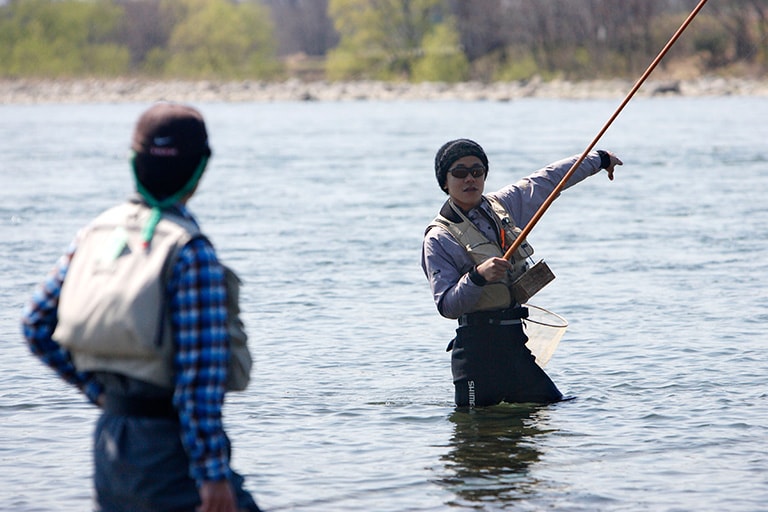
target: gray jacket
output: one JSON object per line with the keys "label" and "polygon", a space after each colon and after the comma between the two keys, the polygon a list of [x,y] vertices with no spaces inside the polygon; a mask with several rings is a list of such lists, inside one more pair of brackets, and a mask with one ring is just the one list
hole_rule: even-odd
{"label": "gray jacket", "polygon": [[[481,296],[482,288],[471,281],[468,274],[475,264],[464,247],[460,245],[446,229],[436,226],[426,232],[423,243],[421,265],[430,284],[434,300],[439,312],[444,317],[454,319],[469,311]],[[554,162],[515,183],[487,195],[498,199],[512,216],[516,225],[523,229],[565,175],[580,155],[575,156]],[[593,151],[584,160],[568,181],[564,190],[601,171],[601,158],[597,151]],[[479,212],[479,208],[489,208],[485,201],[465,214],[491,241],[496,238],[495,228],[486,216]]]}

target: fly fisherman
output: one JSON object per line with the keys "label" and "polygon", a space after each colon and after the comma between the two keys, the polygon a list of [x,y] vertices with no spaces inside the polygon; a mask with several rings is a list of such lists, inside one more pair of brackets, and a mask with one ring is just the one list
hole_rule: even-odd
{"label": "fly fisherman", "polygon": [[237,277],[220,263],[210,243],[185,205],[195,192],[211,155],[204,119],[196,109],[178,104],[160,103],[145,111],[136,124],[132,144],[136,197],[101,214],[79,233],[35,294],[23,317],[23,333],[33,353],[102,410],[94,432],[94,479],[96,510],[107,512],[216,511],[259,510],[251,495],[243,489],[243,478],[230,468],[230,443],[222,425],[222,408],[226,389],[243,390],[248,382],[251,360],[237,312]]}
{"label": "fly fisherman", "polygon": [[[450,346],[456,405],[460,407],[488,406],[504,402],[552,403],[562,400],[563,396],[549,377],[535,362],[535,358],[526,346],[527,339],[521,320],[527,317],[527,309],[520,306],[528,297],[515,286],[514,282],[529,271],[527,262],[534,250],[524,241],[508,261],[503,257],[520,232],[579,158],[573,157],[555,162],[519,181],[487,195],[482,195],[489,168],[487,156],[480,145],[468,138],[448,141],[438,151],[435,158],[435,173],[440,188],[449,196],[438,216],[427,228],[423,242],[421,265],[430,284],[437,310],[443,317],[459,320],[456,335]],[[605,168],[612,181],[615,166],[623,164],[613,153],[596,150],[588,154],[563,188],[570,187]]]}

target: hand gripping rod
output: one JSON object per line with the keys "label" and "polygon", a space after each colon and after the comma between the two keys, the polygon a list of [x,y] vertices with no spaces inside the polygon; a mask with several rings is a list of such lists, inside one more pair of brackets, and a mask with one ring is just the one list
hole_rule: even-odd
{"label": "hand gripping rod", "polygon": [[596,136],[565,175],[536,212],[528,223],[505,253],[504,258],[509,260],[562,190],[569,179],[594,147],[652,72],[706,3],[708,0],[701,0],[641,76],[615,111]]}

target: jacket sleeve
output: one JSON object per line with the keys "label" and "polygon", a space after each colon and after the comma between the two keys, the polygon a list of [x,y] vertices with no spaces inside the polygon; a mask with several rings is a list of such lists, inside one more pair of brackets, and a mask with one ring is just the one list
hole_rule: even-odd
{"label": "jacket sleeve", "polygon": [[464,248],[460,246],[450,234],[438,227],[433,227],[425,236],[422,249],[422,268],[429,281],[435,303],[440,314],[446,318],[455,319],[472,308],[480,298],[482,291],[482,287],[472,282],[469,278],[468,272],[473,268],[474,264]]}
{"label": "jacket sleeve", "polygon": [[229,445],[224,431],[222,416],[229,349],[229,340],[226,326],[227,314],[224,269],[217,259],[214,249],[205,238],[195,238],[182,248],[168,283],[172,327],[176,348],[175,359],[176,381],[173,401],[181,422],[181,439],[190,460],[190,474],[197,482],[222,480],[229,476]]}
{"label": "jacket sleeve", "polygon": [[[523,227],[527,224],[581,155],[574,156],[554,162],[522,179],[517,182],[489,195],[498,198],[510,213],[518,226]],[[566,184],[563,190],[567,189],[595,174],[601,170],[601,158],[596,150],[588,154]]]}
{"label": "jacket sleeve", "polygon": [[57,324],[57,316],[60,293],[68,269],[77,244],[73,242],[65,253],[58,261],[47,277],[38,287],[22,316],[22,329],[23,335],[32,353],[56,372],[58,376],[84,393],[91,402],[96,404],[99,396],[102,392],[102,386],[87,372],[78,372],[74,366],[69,352],[58,344],[52,337]]}

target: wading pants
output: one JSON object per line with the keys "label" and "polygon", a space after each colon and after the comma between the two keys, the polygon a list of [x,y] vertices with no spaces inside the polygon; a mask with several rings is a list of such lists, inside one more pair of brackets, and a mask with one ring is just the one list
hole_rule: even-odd
{"label": "wading pants", "polygon": [[451,361],[455,390],[456,405],[460,407],[476,407],[494,405],[502,402],[517,403],[549,403],[561,401],[562,395],[553,382],[535,362],[535,358],[525,344],[528,339],[525,335],[521,321],[510,325],[477,324],[460,326],[453,344]]}
{"label": "wading pants", "polygon": [[[198,491],[195,482],[189,475],[189,460],[181,443],[179,423],[177,419],[137,417],[104,412],[98,420],[95,432],[94,456],[95,470],[96,510],[102,512],[194,512],[200,503]],[[259,512],[258,507],[249,493],[243,489],[243,478],[233,471],[230,481],[235,492],[240,510]]]}

